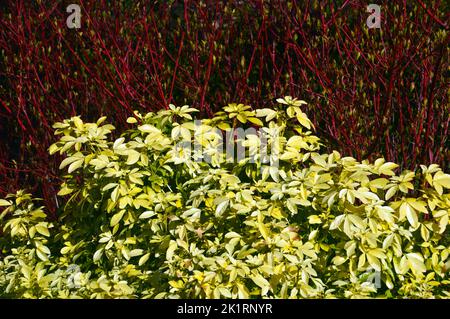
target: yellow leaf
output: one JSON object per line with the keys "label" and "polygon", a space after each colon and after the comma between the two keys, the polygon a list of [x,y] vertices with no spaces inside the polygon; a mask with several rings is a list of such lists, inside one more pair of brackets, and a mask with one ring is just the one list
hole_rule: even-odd
{"label": "yellow leaf", "polygon": [[50,236],[50,234],[47,227],[45,225],[39,224],[35,226],[36,230],[41,234],[48,237]]}
{"label": "yellow leaf", "polygon": [[420,273],[426,272],[426,266],[425,266],[423,257],[420,254],[416,253],[410,253],[406,255],[410,267],[413,272],[422,272]]}
{"label": "yellow leaf", "polygon": [[381,264],[378,258],[370,254],[367,254],[367,258],[370,265],[371,265],[373,269],[377,271],[381,271]]}
{"label": "yellow leaf", "polygon": [[345,258],[341,256],[335,256],[332,260],[333,264],[337,266],[341,265],[342,264],[346,261],[346,258]]}
{"label": "yellow leaf", "polygon": [[241,283],[237,283],[238,291],[238,297],[241,299],[248,299],[250,296],[248,289],[242,284]]}
{"label": "yellow leaf", "polygon": [[433,178],[433,184],[437,184],[436,183],[445,188],[450,188],[450,176],[449,174],[445,174],[441,171],[440,171],[436,173]]}
{"label": "yellow leaf", "polygon": [[225,212],[228,207],[229,203],[229,200],[225,200],[218,204],[215,211],[215,215],[219,217],[220,216]]}
{"label": "yellow leaf", "polygon": [[388,200],[395,195],[398,190],[398,186],[394,186],[390,188],[389,189],[386,193],[385,195],[385,199]]}
{"label": "yellow leaf", "polygon": [[379,171],[382,174],[392,176],[396,174],[392,171],[392,170],[398,167],[398,165],[394,163],[390,162],[387,162],[380,166]]}
{"label": "yellow leaf", "polygon": [[68,186],[63,186],[59,192],[58,191],[57,195],[62,196],[68,195],[69,194],[73,192],[74,190],[67,187]]}
{"label": "yellow leaf", "polygon": [[306,114],[300,111],[297,114],[297,119],[301,125],[302,125],[308,129],[311,129],[311,122],[306,115]]}
{"label": "yellow leaf", "polygon": [[49,148],[49,154],[51,155],[55,153],[60,149],[56,144],[52,144]]}
{"label": "yellow leaf", "polygon": [[377,258],[381,259],[385,259],[386,257],[386,256],[381,248],[377,248],[370,250],[368,254],[369,254]]}
{"label": "yellow leaf", "polygon": [[298,156],[298,152],[292,152],[288,151],[290,152],[284,152],[280,157],[281,160],[288,161],[297,157]]}
{"label": "yellow leaf", "polygon": [[245,115],[239,114],[238,113],[237,118],[241,123],[246,123],[247,121],[247,117]]}
{"label": "yellow leaf", "polygon": [[118,213],[117,213],[112,217],[110,222],[110,226],[113,227],[119,223],[123,216],[125,212],[124,210],[123,210]]}
{"label": "yellow leaf", "polygon": [[128,154],[128,158],[126,164],[129,165],[135,164],[140,158],[140,153],[134,150],[130,150],[126,153]]}
{"label": "yellow leaf", "polygon": [[310,224],[321,224],[322,222],[323,221],[319,218],[320,217],[316,215],[312,215],[308,217],[308,220]]}
{"label": "yellow leaf", "polygon": [[0,199],[0,206],[10,206],[12,203],[6,200],[2,199]]}
{"label": "yellow leaf", "polygon": [[255,284],[259,286],[260,288],[264,289],[270,287],[270,283],[263,277],[259,274],[256,275],[251,277],[251,278]]}
{"label": "yellow leaf", "polygon": [[150,256],[150,253],[148,253],[146,254],[139,259],[139,261],[138,265],[141,266],[146,263]]}
{"label": "yellow leaf", "polygon": [[257,118],[253,117],[249,117],[248,120],[250,122],[259,126],[263,126],[264,125],[262,121]]}
{"label": "yellow leaf", "polygon": [[72,117],[72,119],[75,125],[78,130],[82,130],[83,128],[83,122],[78,116],[76,117]]}
{"label": "yellow leaf", "polygon": [[182,289],[184,286],[184,284],[182,280],[175,281],[173,280],[171,281],[169,281],[170,286],[171,286],[177,289]]}
{"label": "yellow leaf", "polygon": [[366,259],[365,254],[361,254],[358,260],[358,268],[363,268],[366,262]]}
{"label": "yellow leaf", "polygon": [[411,206],[406,202],[404,202],[400,207],[400,219],[402,220],[406,215],[406,217],[411,225],[412,227],[416,228],[419,226],[418,219],[417,215],[413,207]]}
{"label": "yellow leaf", "polygon": [[72,173],[72,172],[81,167],[84,161],[84,159],[80,159],[76,161],[71,164],[70,165],[68,169],[68,173]]}
{"label": "yellow leaf", "polygon": [[258,227],[261,233],[265,240],[267,240],[269,237],[269,231],[265,225],[263,221],[264,218],[262,214],[260,213],[258,216]]}
{"label": "yellow leaf", "polygon": [[274,118],[277,114],[277,112],[273,110],[266,108],[262,109],[257,109],[256,112],[256,116],[259,117],[266,117],[266,119],[265,119],[267,122]]}
{"label": "yellow leaf", "polygon": [[148,133],[160,133],[160,130],[159,130],[155,127],[151,125],[147,124],[143,125],[138,127],[138,128],[141,132]]}
{"label": "yellow leaf", "polygon": [[415,210],[422,212],[426,214],[428,213],[428,211],[426,207],[426,203],[422,201],[412,200],[407,202],[409,203],[408,204],[412,206]]}
{"label": "yellow leaf", "polygon": [[326,167],[327,165],[326,161],[322,158],[323,157],[317,154],[312,154],[312,156],[311,157],[316,164],[323,167]]}
{"label": "yellow leaf", "polygon": [[370,186],[378,189],[382,189],[388,184],[389,180],[385,178],[378,178],[371,181],[370,182]]}
{"label": "yellow leaf", "polygon": [[176,242],[177,241],[171,240],[169,244],[169,246],[166,252],[166,260],[171,261],[173,257],[175,251],[178,247],[178,246]]}
{"label": "yellow leaf", "polygon": [[128,123],[132,124],[137,123],[137,119],[133,117],[129,117],[128,119],[127,117],[127,123]]}
{"label": "yellow leaf", "polygon": [[70,156],[72,157],[65,158],[60,164],[59,169],[63,169],[66,166],[78,160],[80,160],[80,157],[78,156]]}

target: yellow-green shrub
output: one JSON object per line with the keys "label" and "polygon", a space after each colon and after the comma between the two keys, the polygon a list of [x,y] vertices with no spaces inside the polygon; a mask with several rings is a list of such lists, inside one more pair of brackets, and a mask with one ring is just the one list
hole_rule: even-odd
{"label": "yellow-green shrub", "polygon": [[[230,104],[212,118],[194,124],[192,115],[197,110],[184,106],[142,115],[137,112],[127,121],[135,126],[113,142],[108,138],[114,126],[103,124],[105,117],[94,123],[85,123],[77,116],[54,125],[60,140],[49,148],[51,153],[58,152],[66,156],[61,165],[65,180],[58,194],[67,198],[59,223],[45,222],[43,208],[36,207],[30,195],[21,191],[0,201],[6,207],[1,216],[0,295],[8,297],[95,298],[238,298],[267,297],[272,298],[449,297],[450,242],[448,229],[450,209],[450,175],[444,173],[437,165],[423,166],[417,172],[403,171],[396,175],[397,165],[380,158],[373,163],[342,156],[337,152],[326,154],[320,152],[320,140],[311,133],[312,124],[300,108],[305,101],[284,97],[271,109],[253,110],[244,104]],[[223,142],[219,133],[237,126],[262,128],[258,132],[266,135],[272,163],[259,156],[260,135],[247,135],[243,144],[248,147],[242,160],[233,161],[217,149]],[[182,141],[195,141],[203,147],[191,154],[179,146]]]}

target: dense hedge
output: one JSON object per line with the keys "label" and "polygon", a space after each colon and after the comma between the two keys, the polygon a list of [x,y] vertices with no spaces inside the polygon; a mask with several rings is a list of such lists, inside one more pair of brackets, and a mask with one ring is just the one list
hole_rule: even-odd
{"label": "dense hedge", "polygon": [[[287,95],[307,97],[310,103],[306,110],[316,127],[318,136],[327,141],[327,152],[335,149],[344,155],[358,159],[383,157],[398,164],[404,169],[418,170],[420,164],[437,163],[447,171],[450,165],[449,138],[450,127],[448,82],[449,66],[448,1],[407,1],[401,0],[379,1],[382,16],[381,29],[367,29],[367,1],[265,0],[194,1],[190,0],[160,1],[128,0],[38,1],[2,0],[0,8],[0,193],[13,192],[25,185],[32,186],[52,212],[55,205],[54,195],[58,185],[57,168],[60,158],[48,156],[46,150],[52,142],[52,123],[78,114],[90,122],[105,114],[118,126],[125,126],[134,109],[143,112],[165,109],[171,102],[192,103],[206,118],[230,101],[242,101],[258,108],[268,107],[275,97]],[[81,30],[68,29],[66,6],[78,2],[82,8]]]}
{"label": "dense hedge", "polygon": [[[48,222],[43,206],[22,190],[1,200],[0,205],[5,207],[0,219],[0,296],[31,298],[215,298],[219,297],[332,298],[378,297],[397,298],[449,298],[450,241],[449,234],[450,194],[450,177],[436,165],[422,166],[419,172],[397,171],[398,165],[380,158],[372,162],[342,156],[337,152],[323,153],[321,141],[312,134],[313,125],[301,108],[306,102],[286,97],[270,108],[253,110],[244,104],[230,104],[210,119],[195,123],[193,119],[196,109],[185,106],[142,115],[137,112],[127,120],[134,127],[115,139],[111,139],[112,125],[104,123],[104,117],[93,123],[84,123],[78,116],[53,125],[60,140],[50,147],[50,152],[65,155],[60,167],[64,172],[59,201],[63,213],[57,222]],[[235,155],[220,150],[231,142],[237,143]],[[248,129],[243,139],[238,133],[239,128]],[[225,132],[232,138],[227,142],[223,138]]]}

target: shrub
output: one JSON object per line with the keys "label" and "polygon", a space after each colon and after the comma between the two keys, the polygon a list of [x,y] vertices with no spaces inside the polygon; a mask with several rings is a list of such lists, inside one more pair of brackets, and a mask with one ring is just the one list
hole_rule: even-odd
{"label": "shrub", "polygon": [[448,81],[449,59],[447,6],[445,1],[378,1],[381,6],[382,24],[380,29],[368,29],[366,23],[368,16],[366,1],[271,1],[267,0],[199,1],[186,0],[164,1],[121,0],[111,1],[78,1],[82,9],[81,30],[68,29],[66,8],[72,1],[27,1],[3,0],[0,5],[0,195],[18,190],[20,183],[30,185],[51,212],[55,202],[58,157],[49,157],[46,151],[52,140],[52,123],[77,114],[90,122],[104,114],[118,126],[122,126],[135,108],[145,112],[168,108],[169,102],[191,103],[207,117],[230,101],[242,101],[261,108],[269,105],[268,101],[283,95],[308,96],[312,107],[307,110],[318,130],[316,134],[327,142],[328,152],[334,149],[357,159],[384,157],[399,164],[401,168],[416,170],[420,164],[438,163],[446,171],[450,170],[449,135],[450,129]]}
{"label": "shrub", "polygon": [[[60,140],[50,147],[49,152],[66,155],[60,166],[65,172],[59,195],[65,198],[60,221],[52,223],[46,221],[44,211],[30,195],[20,191],[0,201],[6,208],[1,215],[0,223],[3,233],[1,238],[0,285],[1,296],[33,298],[238,298],[349,298],[364,297],[413,298],[449,298],[450,241],[448,234],[450,207],[450,177],[436,165],[421,166],[421,172],[403,171],[396,175],[397,165],[380,158],[373,163],[322,151],[321,140],[312,134],[313,126],[301,107],[304,101],[286,97],[269,109],[253,110],[245,104],[230,104],[210,119],[194,121],[196,109],[171,105],[169,109],[143,115],[137,112],[127,120],[133,127],[114,140],[109,139],[114,127],[101,118],[95,123],[85,123],[76,116],[53,125]],[[221,151],[222,147],[236,142],[235,153]],[[247,130],[244,137],[238,133],[240,127]]]}

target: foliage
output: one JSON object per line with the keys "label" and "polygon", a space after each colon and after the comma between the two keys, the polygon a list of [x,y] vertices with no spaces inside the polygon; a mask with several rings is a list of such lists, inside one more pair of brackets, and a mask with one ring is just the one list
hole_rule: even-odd
{"label": "foliage", "polygon": [[34,193],[43,198],[52,217],[56,194],[58,157],[49,157],[46,150],[52,142],[52,123],[79,114],[88,122],[105,115],[119,127],[124,127],[133,110],[144,112],[166,109],[174,101],[193,104],[206,118],[230,101],[239,101],[260,108],[268,107],[274,98],[285,95],[308,97],[310,104],[304,106],[316,128],[318,136],[327,141],[328,153],[335,149],[345,155],[358,159],[384,157],[406,169],[417,170],[420,164],[438,163],[445,170],[450,170],[449,135],[450,125],[448,91],[449,58],[448,6],[446,1],[379,1],[382,16],[381,29],[368,29],[366,25],[368,3],[364,1],[291,1],[259,0],[201,1],[185,0],[163,1],[124,0],[108,1],[89,0],[79,1],[82,13],[80,31],[66,27],[68,1],[41,0],[37,1],[3,0],[0,6],[0,193],[14,192],[24,185],[31,185]]}
{"label": "foliage", "polygon": [[[1,216],[0,294],[4,297],[45,298],[350,298],[376,297],[397,298],[448,298],[450,258],[449,220],[450,208],[450,177],[436,165],[422,166],[420,172],[404,171],[397,173],[398,165],[380,158],[373,163],[322,151],[321,141],[310,132],[313,127],[303,110],[304,101],[285,97],[269,108],[254,110],[244,104],[230,104],[210,119],[195,121],[196,108],[171,106],[166,110],[144,114],[137,112],[126,121],[133,127],[116,139],[111,139],[112,125],[104,124],[105,116],[94,123],[85,123],[76,116],[53,125],[60,139],[48,151],[66,156],[59,167],[65,172],[59,194],[66,199],[60,221],[52,223],[46,221],[44,211],[30,195],[21,191],[0,200],[0,205],[6,207]],[[245,155],[240,159],[220,150],[225,143],[222,132],[232,132],[241,125],[248,130],[245,139],[231,139],[245,146]],[[266,146],[271,152],[260,152]]]}

